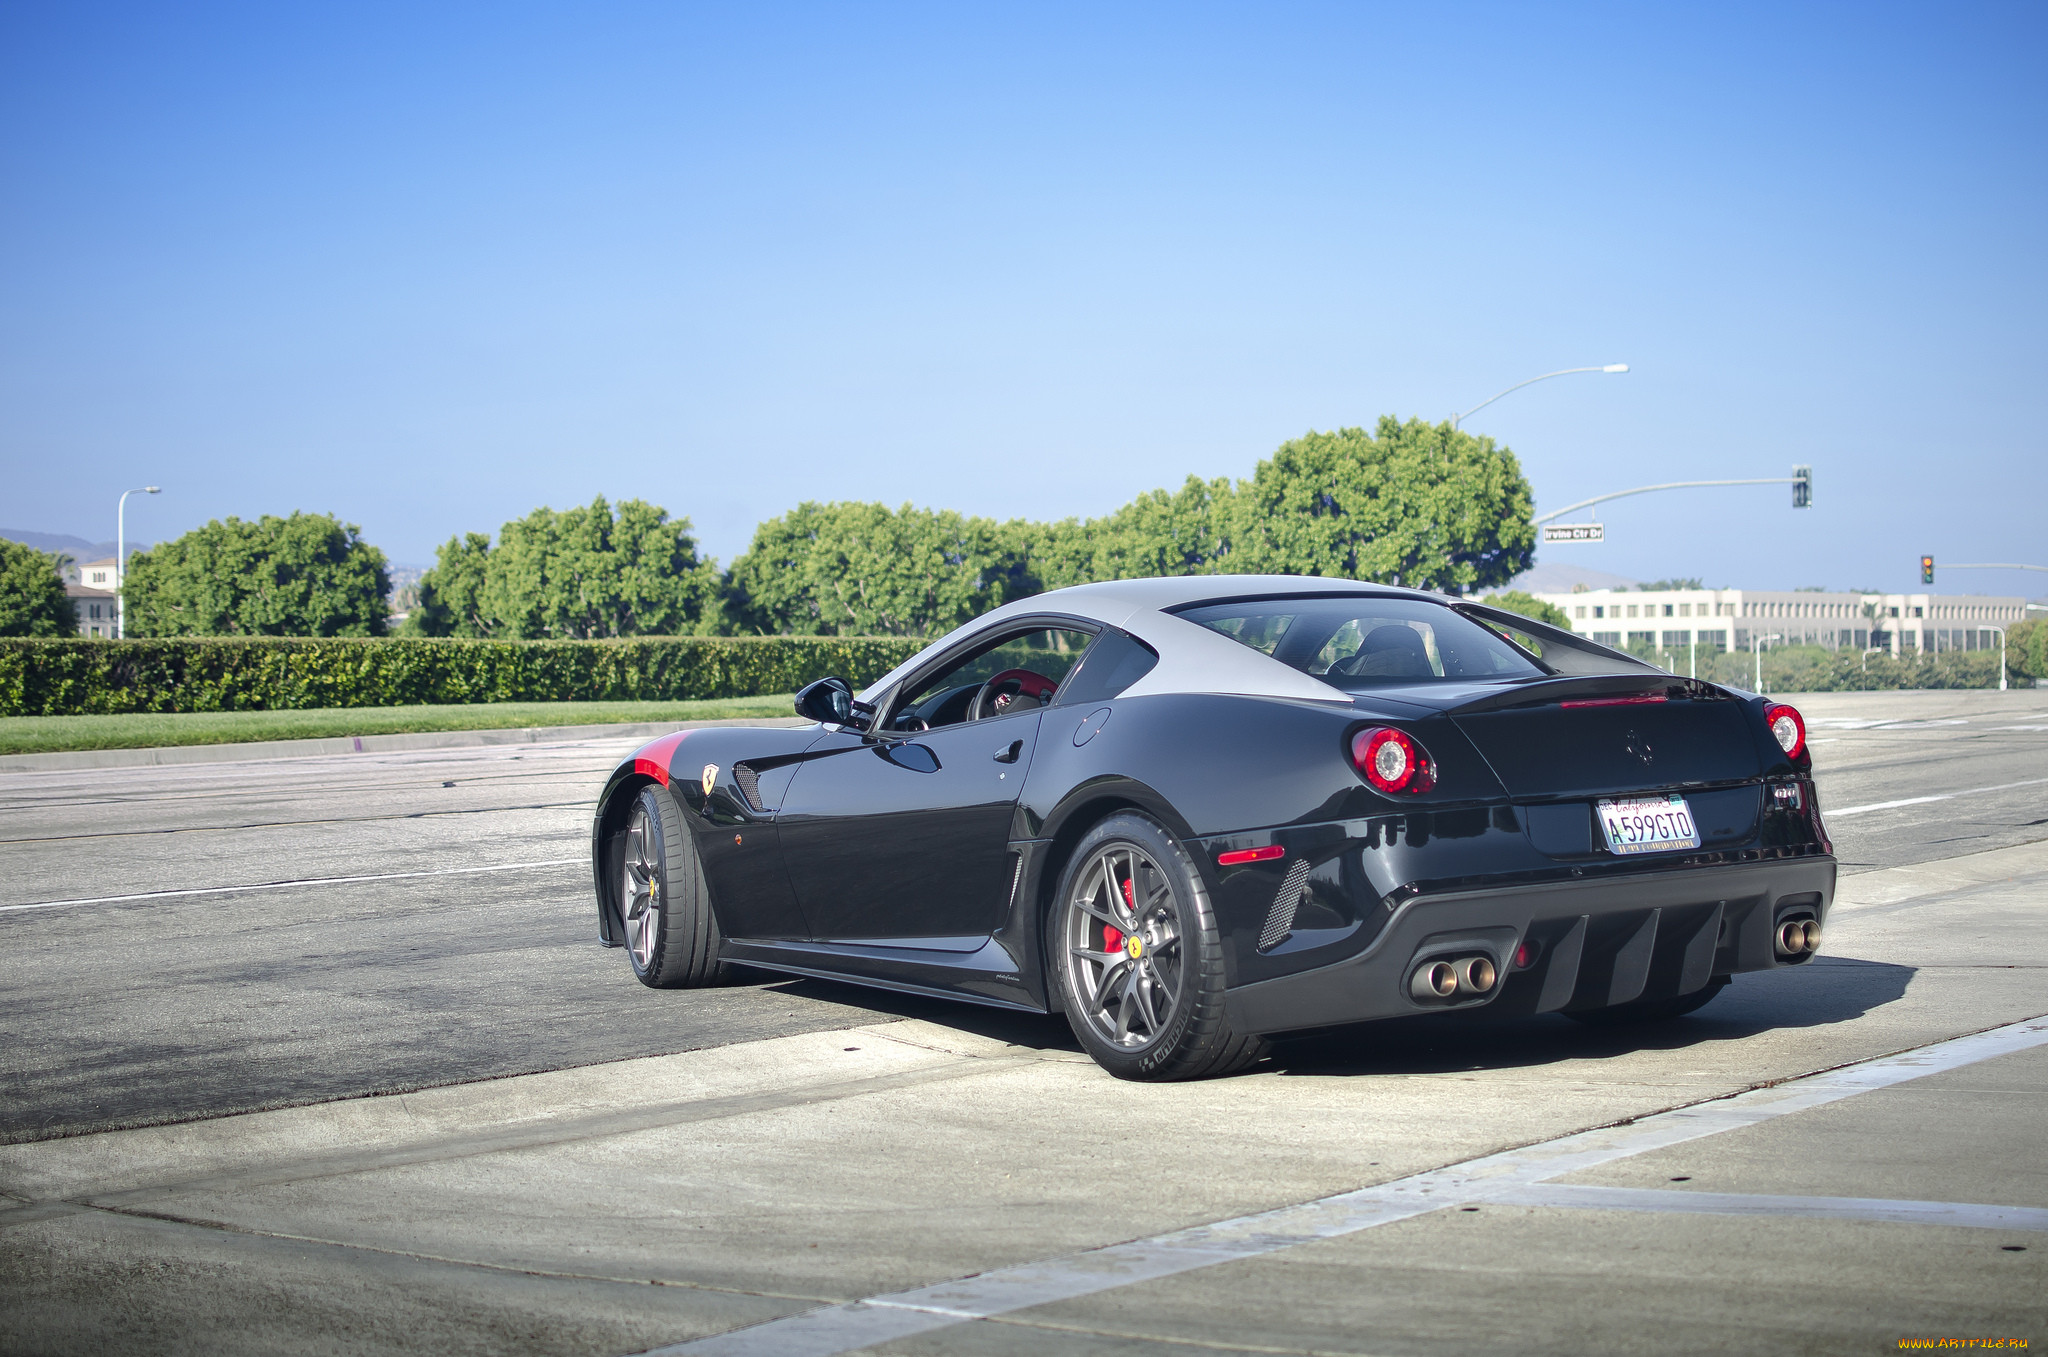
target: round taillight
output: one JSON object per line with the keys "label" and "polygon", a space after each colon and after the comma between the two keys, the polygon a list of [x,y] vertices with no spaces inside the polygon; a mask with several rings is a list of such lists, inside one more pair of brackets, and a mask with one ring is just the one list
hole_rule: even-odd
{"label": "round taillight", "polygon": [[1433,763],[1421,745],[1403,731],[1380,727],[1360,731],[1350,742],[1353,763],[1375,789],[1388,794],[1417,794],[1429,790],[1435,783]]}
{"label": "round taillight", "polygon": [[1806,737],[1803,719],[1794,707],[1783,704],[1774,704],[1767,708],[1765,715],[1773,737],[1788,757],[1796,758],[1805,749]]}

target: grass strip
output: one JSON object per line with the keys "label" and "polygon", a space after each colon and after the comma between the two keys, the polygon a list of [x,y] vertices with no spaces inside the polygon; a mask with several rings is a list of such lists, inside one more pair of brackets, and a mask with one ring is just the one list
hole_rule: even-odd
{"label": "grass strip", "polygon": [[408,733],[794,716],[791,694],[752,697],[655,702],[543,702],[195,713],[0,717],[0,754],[139,748]]}

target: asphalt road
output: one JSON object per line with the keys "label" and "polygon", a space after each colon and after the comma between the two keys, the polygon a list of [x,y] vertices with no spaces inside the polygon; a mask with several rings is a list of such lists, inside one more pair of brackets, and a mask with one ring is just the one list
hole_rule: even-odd
{"label": "asphalt road", "polygon": [[[1307,1210],[1328,1195],[1446,1166],[2048,1013],[2048,691],[1808,696],[1823,801],[1846,872],[1843,913],[1815,967],[1743,980],[1694,1018],[1653,1031],[1595,1031],[1553,1018],[1499,1028],[1393,1023],[1289,1046],[1258,1076],[1161,1090],[1108,1082],[1076,1053],[1062,1025],[800,981],[652,993],[594,941],[584,849],[589,799],[621,750],[617,742],[0,776],[0,1143],[0,1190],[28,1204],[1,1214],[0,1351],[631,1351],[999,1268],[1072,1257],[1253,1211]],[[2024,1043],[1905,1084],[1735,1129],[1691,1147],[1646,1144],[1552,1182],[1544,1201],[1474,1191],[1473,1204],[1134,1285],[1080,1287],[994,1322],[883,1336],[885,1351],[1446,1351],[1526,1339],[1526,1350],[1872,1350],[1873,1336],[2048,1335],[2048,1245],[2023,1212],[2048,1212],[2038,1133],[2048,1059]],[[1989,1204],[2018,1225],[1931,1226],[1680,1205],[1556,1204],[1570,1186]],[[853,1308],[815,1351],[847,1351],[875,1314],[929,1313],[916,1301]]]}

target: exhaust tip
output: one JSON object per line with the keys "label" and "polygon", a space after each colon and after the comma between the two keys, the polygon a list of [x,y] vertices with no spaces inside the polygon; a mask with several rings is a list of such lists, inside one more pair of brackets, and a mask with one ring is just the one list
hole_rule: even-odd
{"label": "exhaust tip", "polygon": [[1817,951],[1821,940],[1821,929],[1817,920],[1797,919],[1781,923],[1774,938],[1777,953],[1782,956],[1791,957],[1805,956]]}
{"label": "exhaust tip", "polygon": [[1418,968],[1411,979],[1411,995],[1418,1000],[1447,999],[1455,995],[1459,987],[1459,978],[1456,969],[1447,962],[1435,961]]}
{"label": "exhaust tip", "polygon": [[1492,988],[1497,977],[1496,968],[1491,960],[1483,955],[1462,960],[1457,965],[1458,978],[1461,986],[1468,987],[1475,993],[1484,993]]}

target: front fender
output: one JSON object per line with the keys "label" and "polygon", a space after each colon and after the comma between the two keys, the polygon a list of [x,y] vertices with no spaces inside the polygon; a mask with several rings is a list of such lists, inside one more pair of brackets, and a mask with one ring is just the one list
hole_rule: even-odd
{"label": "front fender", "polygon": [[591,845],[594,892],[597,904],[599,941],[607,947],[623,945],[623,933],[616,902],[612,897],[611,842],[623,831],[630,806],[640,787],[651,784],[668,786],[677,750],[690,731],[678,731],[649,742],[624,759],[614,768],[598,797],[593,815]]}

